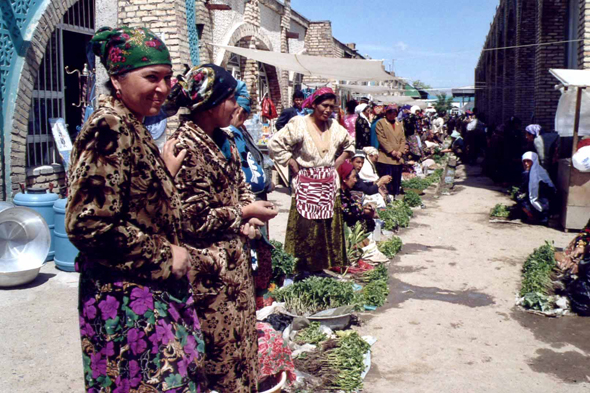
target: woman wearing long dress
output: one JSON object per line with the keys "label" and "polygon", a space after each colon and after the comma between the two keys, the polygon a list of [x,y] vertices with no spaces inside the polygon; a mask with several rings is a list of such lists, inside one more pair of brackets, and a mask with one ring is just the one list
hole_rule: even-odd
{"label": "woman wearing long dress", "polygon": [[99,106],[84,125],[74,145],[70,170],[69,201],[66,214],[66,227],[70,240],[80,251],[75,265],[80,274],[79,301],[80,327],[86,391],[91,392],[198,392],[204,390],[203,361],[204,344],[193,304],[194,300],[186,275],[190,259],[188,251],[180,246],[181,224],[180,199],[152,137],[142,123],[144,117],[157,115],[170,90],[172,71],[169,52],[163,42],[148,29],[123,27],[114,30],[102,27],[91,40],[94,51],[101,59],[110,76],[112,95],[99,97]]}
{"label": "woman wearing long dress", "polygon": [[187,152],[174,179],[182,201],[183,220],[182,224],[183,238],[194,260],[188,275],[197,298],[195,304],[201,323],[205,344],[205,368],[209,388],[221,392],[257,392],[257,343],[254,284],[249,249],[246,233],[254,237],[255,227],[277,215],[270,202],[256,201],[241,169],[241,159],[231,132],[223,128],[229,126],[237,106],[235,94],[237,82],[225,69],[212,64],[192,68],[186,76],[183,94],[177,95],[177,105],[190,109],[190,115],[183,119],[173,138],[177,141],[176,153]]}
{"label": "woman wearing long dress", "polygon": [[347,265],[344,238],[344,227],[339,195],[339,183],[336,169],[348,158],[352,157],[354,150],[354,142],[346,130],[330,117],[334,109],[336,96],[330,88],[323,88],[316,91],[303,105],[314,110],[311,115],[295,118],[271,138],[268,145],[273,159],[279,164],[289,166],[294,178],[293,183],[294,195],[288,220],[285,244],[285,250],[298,258],[297,271],[308,271],[315,272],[334,266]]}

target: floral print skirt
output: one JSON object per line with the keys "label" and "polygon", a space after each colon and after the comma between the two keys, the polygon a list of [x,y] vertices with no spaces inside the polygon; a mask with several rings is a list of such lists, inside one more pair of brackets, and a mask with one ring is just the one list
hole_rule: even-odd
{"label": "floral print skirt", "polygon": [[[86,392],[130,392],[172,392],[176,393],[205,392],[205,379],[203,367],[204,355],[204,343],[191,292],[176,289],[172,291],[163,290],[151,285],[141,285],[126,281],[98,280],[83,272],[80,279],[79,298],[80,325]],[[188,288],[188,281],[177,281],[174,286]]]}

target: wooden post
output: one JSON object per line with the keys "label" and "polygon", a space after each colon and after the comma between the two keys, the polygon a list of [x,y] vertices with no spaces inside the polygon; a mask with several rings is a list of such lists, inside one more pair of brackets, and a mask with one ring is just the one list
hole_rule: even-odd
{"label": "wooden post", "polygon": [[573,139],[572,156],[576,153],[577,148],[579,127],[580,120],[581,104],[583,87],[577,87],[577,92],[574,123],[573,135]]}

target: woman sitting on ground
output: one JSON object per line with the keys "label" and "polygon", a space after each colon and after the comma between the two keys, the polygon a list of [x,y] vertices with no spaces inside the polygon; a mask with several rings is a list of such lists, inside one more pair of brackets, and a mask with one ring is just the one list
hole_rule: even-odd
{"label": "woman sitting on ground", "polygon": [[[386,204],[385,202],[387,195],[386,193],[382,194],[380,190],[385,189],[385,185],[389,184],[392,180],[391,176],[387,175],[379,178],[375,181],[368,181],[363,179],[360,174],[367,160],[364,151],[357,151],[357,152],[351,161],[357,175],[357,181],[352,191],[362,192],[363,196],[362,202],[364,206],[369,203],[375,204],[378,208],[385,208]],[[367,149],[376,149],[372,147],[366,148]]]}
{"label": "woman sitting on ground", "polygon": [[522,155],[522,161],[524,169],[522,175],[522,183],[520,189],[520,194],[518,203],[528,220],[536,221],[543,224],[548,224],[550,209],[550,204],[556,193],[556,189],[547,172],[539,163],[537,154],[529,151]]}
{"label": "woman sitting on ground", "polygon": [[450,137],[452,138],[452,142],[450,148],[442,150],[441,153],[453,153],[459,160],[463,161],[465,153],[465,143],[460,133],[456,130],[451,133]]}
{"label": "woman sitting on ground", "polygon": [[341,197],[342,203],[342,209],[346,225],[351,228],[355,226],[357,222],[360,222],[365,232],[373,232],[375,225],[374,219],[375,215],[375,210],[372,204],[363,206],[359,201],[354,198],[351,192],[354,188],[357,181],[357,174],[352,164],[345,162],[338,168],[342,189]]}

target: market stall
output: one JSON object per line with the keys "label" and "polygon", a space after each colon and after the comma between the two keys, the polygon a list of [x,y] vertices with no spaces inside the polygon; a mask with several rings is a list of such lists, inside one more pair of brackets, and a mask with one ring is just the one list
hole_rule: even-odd
{"label": "market stall", "polygon": [[[590,93],[586,90],[590,85],[590,70],[550,69],[550,73],[558,79],[561,85],[562,93],[555,118],[555,129],[561,137],[573,137],[572,155],[576,152],[579,137],[590,135]],[[580,230],[585,226],[590,216],[590,173],[581,172],[572,166],[572,158],[559,159],[558,170],[557,187],[562,202],[561,223],[566,230]]]}

